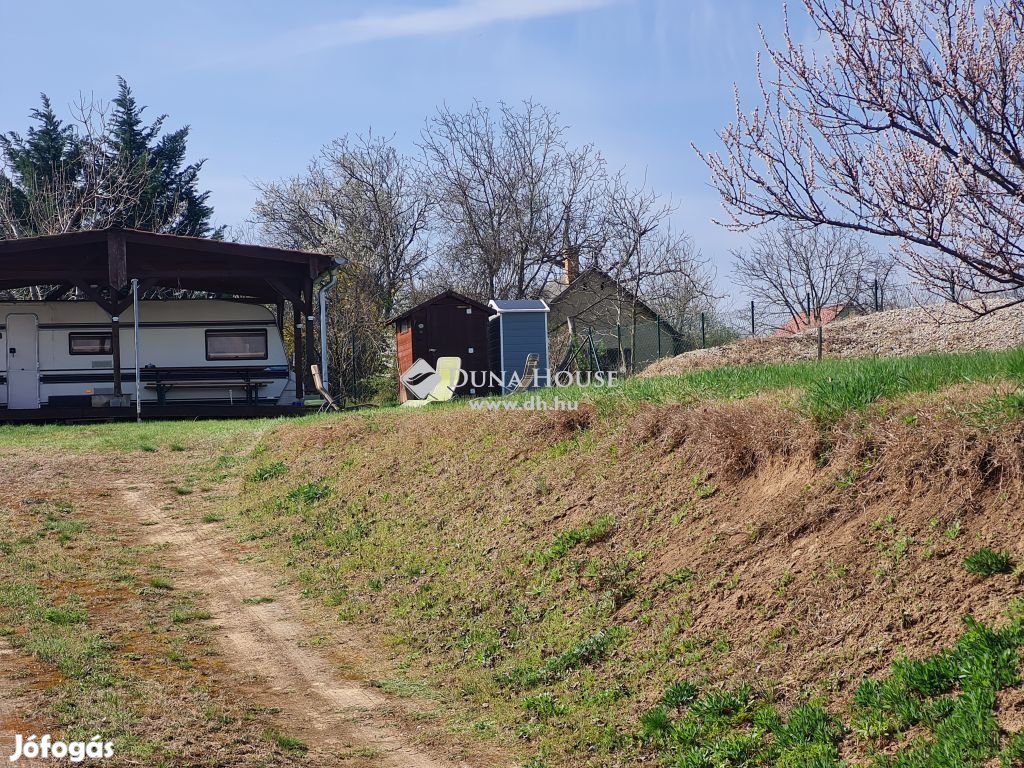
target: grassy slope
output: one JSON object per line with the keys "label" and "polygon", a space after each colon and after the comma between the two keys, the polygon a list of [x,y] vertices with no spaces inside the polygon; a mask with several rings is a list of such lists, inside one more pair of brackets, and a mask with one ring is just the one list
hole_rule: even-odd
{"label": "grassy slope", "polygon": [[[396,675],[380,684],[391,690],[434,688],[449,703],[457,730],[512,742],[538,765],[618,765],[656,754],[689,765],[825,765],[901,748],[912,764],[933,765],[927,734],[957,713],[959,729],[938,738],[944,754],[967,716],[995,729],[994,742],[954,745],[968,766],[1011,746],[1009,734],[1024,727],[1024,705],[1014,677],[1018,657],[1020,572],[981,577],[963,568],[964,559],[983,545],[1021,559],[1021,399],[1012,392],[1024,369],[1020,352],[719,370],[675,379],[630,382],[612,394],[580,392],[594,404],[570,414],[479,413],[452,407],[417,413],[386,412],[286,425],[272,432],[253,461],[235,524],[265,545],[309,595],[336,608],[340,619],[361,625],[394,648]],[[944,664],[1003,670],[971,681],[955,670],[928,689],[916,688],[918,669],[893,678],[884,697],[855,694],[863,676],[880,676],[902,653],[924,658],[956,644],[968,612],[1006,634],[967,634],[967,650]],[[893,714],[891,700],[949,698],[964,689],[975,710]],[[704,693],[691,705],[681,682]],[[926,738],[914,748],[907,733]]]}
{"label": "grassy slope", "polygon": [[[378,682],[389,693],[436,697],[439,708],[423,716],[446,720],[465,737],[508,741],[533,765],[620,765],[656,756],[686,765],[817,765],[900,749],[910,765],[973,765],[1002,749],[1008,766],[1024,748],[1007,734],[1024,729],[1024,691],[1013,683],[1019,638],[1021,458],[1021,352],[724,369],[681,377],[630,381],[613,391],[559,392],[590,403],[569,414],[474,413],[456,404],[417,413],[389,411],[288,421],[0,428],[0,446],[123,458],[139,452],[193,452],[202,459],[172,479],[179,493],[216,486],[261,433],[265,441],[249,458],[244,496],[211,519],[260,542],[307,594],[379,639],[392,655],[393,674]],[[101,732],[121,740],[119,754],[149,762],[178,752],[175,734],[200,731],[206,745],[238,737],[264,744],[259,715],[218,700],[196,678],[207,647],[189,596],[161,588],[147,550],[124,547],[127,532],[90,523],[101,509],[74,510],[61,494],[27,503],[23,488],[0,489],[0,625],[13,642],[59,671],[38,707],[71,733]],[[962,618],[969,613],[1003,632],[965,631]],[[903,653],[931,661],[885,671]],[[156,664],[133,671],[139,642]],[[985,545],[997,554],[972,557],[970,573],[963,562]],[[861,690],[862,677],[887,681]],[[909,744],[914,734],[926,736],[915,752]],[[280,750],[264,760],[288,762]],[[939,729],[938,752],[927,740]]]}

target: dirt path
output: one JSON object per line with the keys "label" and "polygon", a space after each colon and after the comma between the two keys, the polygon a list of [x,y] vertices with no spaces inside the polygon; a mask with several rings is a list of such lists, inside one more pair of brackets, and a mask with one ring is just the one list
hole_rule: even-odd
{"label": "dirt path", "polygon": [[[238,544],[212,526],[197,526],[158,505],[159,488],[121,479],[116,483],[127,513],[135,516],[150,543],[168,545],[162,553],[180,574],[175,583],[200,593],[217,627],[213,636],[228,667],[252,681],[246,693],[276,710],[288,733],[304,738],[325,759],[337,758],[339,765],[351,766],[353,758],[366,758],[369,764],[399,768],[449,768],[468,764],[433,757],[412,743],[412,738],[396,725],[396,710],[386,696],[352,679],[346,679],[327,653],[303,645],[312,631],[302,620],[302,608],[295,596],[276,585],[269,571],[239,562]],[[256,598],[272,598],[272,602],[246,604]]]}

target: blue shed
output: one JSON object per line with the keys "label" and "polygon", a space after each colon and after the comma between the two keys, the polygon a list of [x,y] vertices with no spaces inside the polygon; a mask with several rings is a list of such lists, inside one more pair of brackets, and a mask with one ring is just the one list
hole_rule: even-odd
{"label": "blue shed", "polygon": [[533,384],[534,388],[547,384],[546,378],[549,365],[547,320],[549,307],[543,300],[493,300],[487,305],[496,312],[489,320],[489,345],[492,372],[503,372],[503,383],[502,392],[506,393],[514,389],[516,382],[511,380],[513,373],[519,378],[523,375],[528,354],[538,354],[538,377]]}

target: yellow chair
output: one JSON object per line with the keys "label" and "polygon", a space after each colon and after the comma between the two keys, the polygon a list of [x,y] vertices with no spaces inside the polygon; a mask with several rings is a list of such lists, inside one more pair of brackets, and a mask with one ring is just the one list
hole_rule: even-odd
{"label": "yellow chair", "polygon": [[420,400],[408,400],[402,405],[406,407],[420,407],[431,403],[448,401],[453,398],[461,369],[461,357],[439,357],[434,370],[440,378],[439,382],[426,397]]}

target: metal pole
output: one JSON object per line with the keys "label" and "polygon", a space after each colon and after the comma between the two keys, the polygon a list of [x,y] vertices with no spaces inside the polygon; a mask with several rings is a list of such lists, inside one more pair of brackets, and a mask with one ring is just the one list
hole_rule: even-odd
{"label": "metal pole", "polygon": [[700,318],[701,338],[701,347],[702,349],[706,348],[706,332],[705,313],[701,312]]}
{"label": "metal pole", "polygon": [[873,281],[873,288],[874,306],[875,312],[880,311],[879,294],[879,286],[877,278]]}
{"label": "metal pole", "polygon": [[320,333],[321,375],[324,389],[329,391],[328,348],[326,293],[337,283],[337,271],[332,271],[329,281],[321,286],[319,293]]}
{"label": "metal pole", "polygon": [[134,351],[135,381],[135,397],[137,422],[141,423],[142,419],[141,410],[141,382],[140,359],[140,313],[139,290],[139,279],[133,278],[131,282],[133,298]]}
{"label": "metal pole", "polygon": [[751,335],[752,337],[756,335],[755,324],[755,305],[754,300],[751,300],[750,305],[750,319]]}

